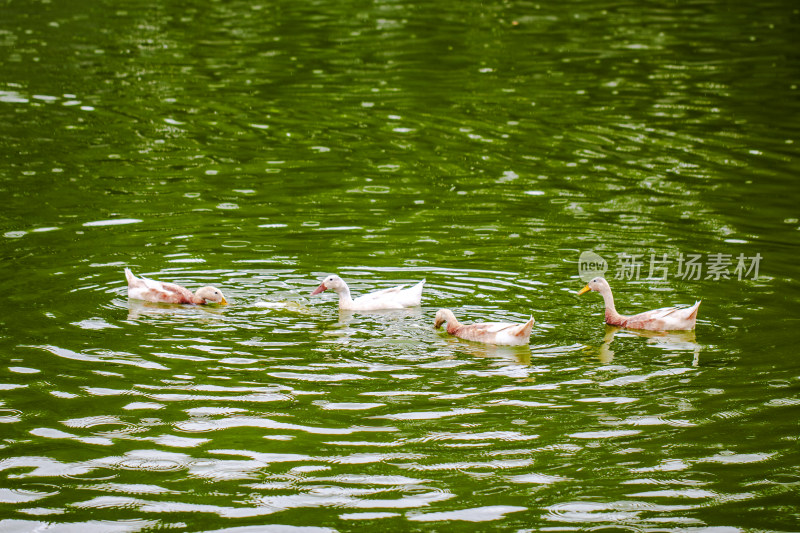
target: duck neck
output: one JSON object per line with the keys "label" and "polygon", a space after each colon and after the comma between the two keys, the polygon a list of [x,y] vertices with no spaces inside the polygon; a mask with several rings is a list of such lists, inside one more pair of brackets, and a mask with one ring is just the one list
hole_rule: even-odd
{"label": "duck neck", "polygon": [[458,329],[462,327],[462,324],[460,323],[452,312],[448,311],[446,315],[447,323],[447,330],[450,335],[455,334]]}
{"label": "duck neck", "polygon": [[608,288],[600,292],[604,300],[605,308],[605,321],[609,324],[618,324],[626,319],[616,311],[615,307],[614,298],[610,288]]}
{"label": "duck neck", "polygon": [[351,306],[353,301],[351,295],[349,288],[346,284],[343,283],[343,286],[336,289],[336,291],[339,296],[339,308],[346,309]]}

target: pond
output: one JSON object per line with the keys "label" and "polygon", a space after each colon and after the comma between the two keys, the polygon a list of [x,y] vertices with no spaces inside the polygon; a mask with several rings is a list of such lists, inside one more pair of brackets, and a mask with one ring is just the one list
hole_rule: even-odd
{"label": "pond", "polygon": [[[791,2],[566,3],[446,1],[96,2],[6,1],[0,26],[0,181],[5,205],[0,220],[0,286],[5,299],[0,336],[0,531],[349,531],[367,528],[394,531],[798,531],[800,365],[792,332],[798,325],[800,234],[797,177],[800,170],[799,9]],[[606,328],[599,294],[576,295],[590,269],[604,273],[624,314],[702,300],[695,332],[657,334]],[[309,294],[333,272],[345,279],[355,295],[426,279],[421,307],[383,312],[339,312],[335,293]],[[536,320],[529,346],[501,347],[462,341],[432,327],[437,309],[450,307],[463,322]],[[228,306],[169,306],[128,300],[123,268],[157,280],[222,289]]]}

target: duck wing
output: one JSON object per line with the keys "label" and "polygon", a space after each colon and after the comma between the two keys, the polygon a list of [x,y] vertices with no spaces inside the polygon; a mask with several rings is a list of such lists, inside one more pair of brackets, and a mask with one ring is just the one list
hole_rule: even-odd
{"label": "duck wing", "polygon": [[525,324],[505,323],[482,323],[463,325],[454,332],[456,336],[463,339],[491,344],[501,344],[505,345],[516,344],[523,344],[527,343],[530,335],[530,327],[532,327],[532,320]]}
{"label": "duck wing", "polygon": [[420,305],[422,288],[425,282],[424,280],[409,288],[405,285],[397,286],[369,293],[354,299],[353,304],[357,306],[381,306],[372,308],[398,309]]}
{"label": "duck wing", "polygon": [[635,329],[645,329],[661,331],[676,330],[687,330],[694,329],[699,306],[701,302],[699,301],[692,306],[688,307],[669,307],[652,310],[629,317],[626,322],[625,327]]}
{"label": "duck wing", "polygon": [[174,303],[192,303],[194,295],[188,289],[176,284],[156,281],[145,277],[137,278],[133,276],[133,280],[129,278],[128,295],[131,298],[143,300],[151,302]]}

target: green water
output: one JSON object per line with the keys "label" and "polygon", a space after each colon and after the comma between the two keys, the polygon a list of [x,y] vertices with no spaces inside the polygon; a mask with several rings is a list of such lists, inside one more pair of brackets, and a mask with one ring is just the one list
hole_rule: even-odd
{"label": "green water", "polygon": [[[0,252],[0,531],[406,531],[798,531],[800,365],[794,336],[800,295],[798,187],[800,128],[800,11],[794,2],[547,3],[450,1],[107,2],[7,0],[0,5]],[[648,335],[605,329],[599,295],[580,296],[578,255],[591,249],[604,259],[621,313],[703,300],[695,334]],[[400,312],[339,314],[334,294],[308,295],[330,273],[339,273],[357,294],[427,278],[422,307]],[[143,275],[188,286],[217,285],[231,302],[226,308],[147,306],[127,299],[123,267]],[[460,341],[432,329],[433,315],[448,306],[465,322],[537,320],[529,347],[501,348]],[[619,254],[638,255],[640,274],[625,269]],[[703,272],[687,276],[682,262],[695,254]],[[740,255],[750,267],[757,256],[759,272],[735,270]]]}

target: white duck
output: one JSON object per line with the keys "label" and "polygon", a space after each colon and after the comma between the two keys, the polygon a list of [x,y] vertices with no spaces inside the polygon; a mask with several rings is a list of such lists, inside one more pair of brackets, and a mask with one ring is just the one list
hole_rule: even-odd
{"label": "white duck", "polygon": [[337,275],[330,275],[324,279],[320,285],[310,294],[313,296],[319,294],[328,289],[335,291],[339,296],[339,309],[344,310],[365,311],[391,309],[398,309],[419,306],[421,302],[421,295],[425,281],[425,279],[406,290],[405,285],[386,289],[367,294],[354,299],[352,298],[347,284]]}
{"label": "white duck", "polygon": [[615,308],[613,295],[609,284],[603,277],[595,277],[584,288],[579,291],[578,296],[590,291],[599,292],[603,297],[605,305],[605,322],[610,325],[633,329],[656,331],[691,330],[695,328],[698,309],[701,301],[697,301],[693,306],[683,308],[671,307],[652,310],[631,316],[620,315]]}
{"label": "white duck", "polygon": [[161,282],[142,277],[138,278],[126,267],[125,274],[128,284],[128,297],[145,301],[159,303],[196,304],[218,303],[224,305],[228,304],[220,289],[208,286],[198,289],[195,293],[177,284]]}
{"label": "white duck", "polygon": [[447,333],[466,340],[499,345],[528,345],[534,321],[533,317],[523,324],[501,322],[493,323],[478,323],[466,325],[459,322],[451,310],[447,309],[439,309],[435,315],[434,327],[438,329],[443,323],[447,323]]}

